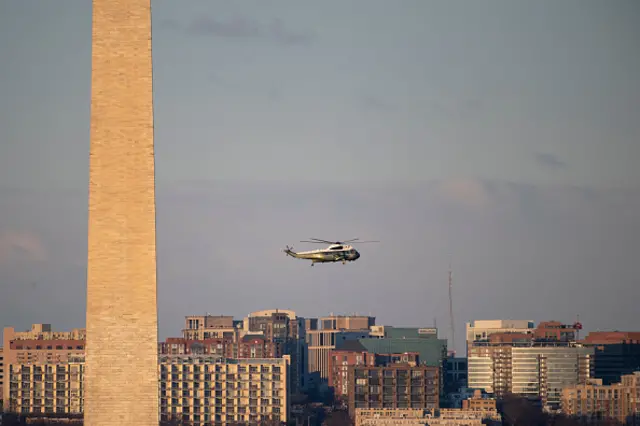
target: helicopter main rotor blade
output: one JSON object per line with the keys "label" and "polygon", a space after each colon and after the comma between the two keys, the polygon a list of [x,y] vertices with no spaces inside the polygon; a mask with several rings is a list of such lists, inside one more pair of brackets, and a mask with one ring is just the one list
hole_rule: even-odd
{"label": "helicopter main rotor blade", "polygon": [[331,241],[314,238],[310,238],[310,240],[301,240],[301,242],[313,243],[322,244],[345,244],[350,243],[354,244],[380,242],[380,241],[375,240],[363,241],[359,241],[359,238],[354,238],[349,240],[341,241]]}
{"label": "helicopter main rotor blade", "polygon": [[314,238],[310,238],[310,240],[313,240],[317,242],[328,244],[334,244],[335,242],[325,240]]}

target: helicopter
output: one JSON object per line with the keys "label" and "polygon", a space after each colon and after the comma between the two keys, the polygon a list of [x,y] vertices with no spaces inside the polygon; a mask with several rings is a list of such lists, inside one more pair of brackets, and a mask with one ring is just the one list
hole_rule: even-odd
{"label": "helicopter", "polygon": [[311,267],[316,263],[330,263],[341,262],[345,265],[347,261],[352,262],[360,258],[360,254],[351,244],[367,243],[380,242],[378,241],[361,241],[357,238],[341,242],[337,241],[333,242],[310,237],[310,240],[303,240],[299,242],[322,244],[328,244],[328,248],[299,252],[294,252],[292,247],[287,246],[283,251],[289,256],[300,259],[311,260]]}

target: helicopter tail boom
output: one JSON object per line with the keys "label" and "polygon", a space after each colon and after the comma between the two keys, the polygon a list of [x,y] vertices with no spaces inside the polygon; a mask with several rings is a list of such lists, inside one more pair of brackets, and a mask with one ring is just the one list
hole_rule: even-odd
{"label": "helicopter tail boom", "polygon": [[298,255],[297,253],[293,251],[293,247],[286,246],[286,248],[282,251],[284,252],[288,255],[297,259]]}

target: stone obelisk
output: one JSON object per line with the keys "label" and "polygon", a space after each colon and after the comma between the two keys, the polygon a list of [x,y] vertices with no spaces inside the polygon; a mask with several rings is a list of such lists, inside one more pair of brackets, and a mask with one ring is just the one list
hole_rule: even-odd
{"label": "stone obelisk", "polygon": [[157,345],[158,340],[156,266],[154,149],[151,29],[151,0],[93,0],[89,206],[86,341],[84,426],[126,425],[159,426]]}

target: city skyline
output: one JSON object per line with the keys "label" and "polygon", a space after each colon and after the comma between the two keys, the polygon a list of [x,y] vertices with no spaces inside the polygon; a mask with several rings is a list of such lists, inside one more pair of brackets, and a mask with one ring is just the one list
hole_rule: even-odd
{"label": "city skyline", "polygon": [[[206,311],[237,315],[264,307],[289,308],[312,317],[329,311],[372,313],[384,324],[431,326],[435,316],[443,337],[448,337],[447,271],[452,260],[456,347],[460,349],[465,323],[471,319],[505,317],[570,322],[579,314],[587,332],[593,328],[635,330],[635,301],[640,294],[635,271],[635,255],[640,233],[640,177],[637,170],[639,122],[634,118],[640,88],[634,44],[638,5],[621,1],[611,8],[594,1],[522,5],[410,2],[401,7],[378,2],[346,9],[329,3],[305,7],[220,4],[193,2],[178,7],[167,1],[153,1],[158,189],[158,281],[161,337],[184,315]],[[0,280],[3,286],[0,323],[28,326],[31,322],[50,322],[68,328],[83,324],[85,306],[88,139],[90,63],[90,4],[15,3],[0,4],[0,56],[7,58],[0,87]],[[362,248],[358,262],[314,267],[286,258],[281,249],[310,237],[333,239],[363,238],[382,241]]]}

